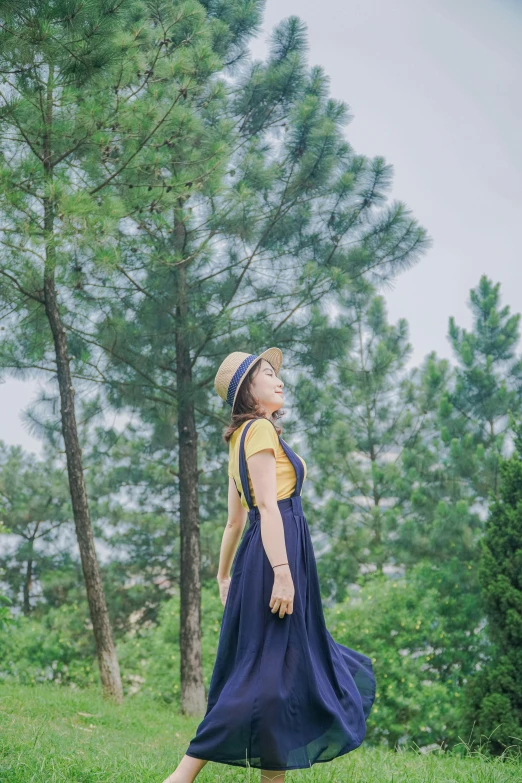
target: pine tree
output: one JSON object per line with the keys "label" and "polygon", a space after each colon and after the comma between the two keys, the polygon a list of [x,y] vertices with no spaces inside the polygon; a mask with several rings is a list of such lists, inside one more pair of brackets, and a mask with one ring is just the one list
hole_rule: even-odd
{"label": "pine tree", "polygon": [[[0,122],[2,137],[0,152],[0,208],[3,224],[1,239],[3,256],[0,274],[6,333],[2,346],[0,365],[21,372],[39,369],[56,374],[61,406],[61,423],[75,527],[80,550],[104,693],[120,702],[122,698],[120,675],[94,542],[85,485],[75,408],[72,361],[74,356],[67,330],[68,313],[61,294],[65,278],[75,275],[71,249],[78,231],[88,233],[89,213],[97,211],[94,200],[77,198],[83,189],[77,168],[78,157],[95,142],[101,118],[107,119],[108,76],[122,76],[122,59],[118,70],[115,56],[119,5],[111,0],[95,0],[87,4],[57,1],[8,3],[2,7],[3,22],[0,34]],[[122,57],[128,47],[121,46]]]}
{"label": "pine tree", "polygon": [[483,522],[475,504],[475,496],[454,457],[453,449],[448,447],[441,437],[439,411],[453,383],[453,370],[447,360],[438,358],[432,351],[419,369],[415,386],[415,407],[421,414],[422,425],[416,438],[403,451],[401,461],[401,476],[397,486],[397,501],[401,517],[394,546],[398,561],[403,563],[407,573],[413,566],[424,577],[426,589],[435,589],[439,597],[439,611],[452,642],[452,649],[433,652],[432,662],[440,671],[441,682],[447,680],[453,684],[463,681],[476,663],[477,630],[484,619],[478,598],[479,590],[477,575],[478,543],[483,530]]}
{"label": "pine tree", "polygon": [[449,335],[457,358],[457,365],[452,368],[432,354],[427,357],[421,370],[421,388],[425,388],[426,429],[414,449],[405,451],[403,457],[402,505],[404,517],[397,542],[408,566],[422,560],[426,561],[425,575],[427,588],[435,586],[440,596],[440,610],[453,640],[453,661],[446,660],[440,671],[464,681],[476,663],[473,640],[485,619],[479,598],[480,588],[478,579],[479,543],[484,530],[486,503],[491,492],[496,493],[499,462],[510,448],[507,428],[509,412],[520,410],[520,360],[516,355],[519,315],[510,316],[509,308],[500,308],[499,289],[483,276],[478,286],[469,294],[474,324],[469,332],[456,326],[454,318],[450,319]]}
{"label": "pine tree", "polygon": [[[4,145],[1,176],[2,211],[8,226],[2,238],[5,251],[1,295],[9,335],[2,345],[1,365],[22,374],[34,370],[57,371],[61,399],[62,429],[68,462],[74,513],[105,690],[120,699],[121,687],[92,534],[75,413],[72,373],[83,377],[82,391],[101,379],[91,325],[100,319],[101,296],[82,296],[89,272],[105,264],[114,270],[119,258],[116,241],[129,204],[113,196],[118,184],[143,187],[145,192],[154,189],[149,176],[162,177],[151,161],[158,148],[169,149],[171,135],[180,142],[176,150],[189,160],[193,149],[211,173],[221,155],[219,143],[197,152],[198,140],[191,132],[192,122],[183,105],[192,101],[200,110],[205,101],[202,85],[212,97],[213,74],[226,56],[230,65],[242,59],[242,41],[259,23],[259,4],[236,0],[227,4],[119,2],[103,0],[77,4],[61,2],[22,3],[6,7],[2,39]],[[205,181],[190,165],[181,167],[180,192],[185,194],[191,175],[196,189]],[[197,559],[190,550],[188,560],[196,586],[193,610],[199,605]],[[193,647],[190,627],[183,625],[187,647]],[[218,142],[223,124],[216,115],[217,135]],[[197,651],[199,625],[193,629]],[[198,710],[204,704],[199,686]],[[185,682],[192,677],[190,660]],[[180,168],[180,160],[173,161],[175,172]],[[172,184],[160,189],[172,191]]]}
{"label": "pine tree", "polygon": [[402,515],[398,503],[402,453],[407,448],[413,448],[422,419],[416,412],[413,381],[415,374],[408,371],[406,365],[411,352],[406,321],[402,318],[395,326],[388,323],[384,300],[370,289],[352,293],[345,303],[346,313],[339,319],[345,324],[346,338],[343,355],[333,363],[326,382],[317,382],[313,375],[299,377],[299,403],[302,417],[308,419],[315,414],[317,419],[307,432],[310,452],[314,455],[315,468],[311,477],[317,500],[311,513],[312,525],[318,517],[321,535],[328,537],[327,548],[319,560],[324,583],[329,585],[331,600],[343,600],[350,582],[356,581],[362,571],[373,568],[382,571],[385,566],[397,565],[397,550],[395,542]]}
{"label": "pine tree", "polygon": [[435,587],[440,595],[440,610],[453,641],[453,659],[440,660],[441,679],[450,676],[452,681],[465,682],[477,662],[474,640],[484,621],[484,612],[479,599],[480,587],[478,578],[479,544],[484,530],[485,508],[490,493],[497,494],[497,478],[500,461],[510,448],[508,430],[509,414],[520,412],[521,363],[517,353],[519,315],[510,315],[508,307],[500,308],[498,288],[483,275],[478,286],[469,294],[474,324],[469,332],[456,326],[454,318],[450,319],[449,335],[457,358],[457,366],[450,371],[446,362],[438,360],[434,354],[429,355],[420,371],[421,386],[428,391],[424,433],[413,450],[406,449],[403,455],[402,506],[404,517],[396,544],[402,551],[406,566],[424,559],[426,588]]}
{"label": "pine tree", "polygon": [[452,316],[449,323],[449,337],[458,362],[454,387],[450,389],[441,406],[441,434],[446,444],[452,449],[455,462],[462,477],[466,478],[476,494],[477,500],[487,501],[490,490],[496,493],[497,489],[499,460],[508,453],[510,444],[505,441],[509,426],[509,414],[518,415],[522,408],[522,359],[516,352],[519,340],[520,314],[511,315],[509,306],[500,307],[500,283],[494,284],[483,274],[477,287],[470,292],[470,305],[474,321],[470,332],[457,326]]}
{"label": "pine tree", "polygon": [[[127,159],[119,161],[117,175],[123,174],[159,129],[165,127],[177,104],[196,82],[208,78],[220,62],[211,45],[214,39],[218,48],[231,37],[223,21],[210,29],[203,4],[181,3],[175,14],[175,25],[162,30],[158,13],[163,3],[147,4],[101,0],[85,3],[58,2],[24,2],[5,6],[0,42],[2,150],[0,174],[0,207],[3,216],[1,290],[6,326],[0,365],[22,374],[37,370],[56,373],[61,405],[61,420],[75,524],[81,554],[104,691],[120,701],[122,693],[119,673],[92,532],[75,411],[73,376],[90,367],[88,380],[98,381],[94,345],[78,339],[80,321],[88,324],[94,310],[83,306],[81,293],[85,278],[84,257],[95,263],[114,263],[114,234],[123,215],[116,200],[107,195],[117,172],[107,173],[111,156],[116,157],[121,127],[130,139]],[[151,122],[139,126],[139,95],[154,79],[153,61],[165,50],[173,79],[182,74],[188,85],[176,91],[170,105]],[[105,176],[90,184],[88,171],[105,167]],[[243,35],[240,20],[235,19],[238,39]],[[243,23],[253,14],[246,8]]]}
{"label": "pine tree", "polygon": [[482,591],[482,601],[488,620],[487,630],[493,645],[493,653],[490,659],[481,661],[481,669],[470,678],[466,690],[467,722],[466,731],[473,731],[472,742],[486,745],[491,752],[498,754],[510,753],[507,748],[519,751],[522,743],[522,592],[521,571],[522,549],[522,426],[514,423],[515,449],[513,454],[500,462],[500,479],[496,497],[492,494],[485,534],[481,542],[481,555],[479,575]]}
{"label": "pine tree", "polygon": [[0,548],[0,569],[8,589],[8,594],[14,606],[20,605],[26,617],[32,612],[35,604],[34,583],[39,581],[41,570],[52,570],[54,559],[49,549],[57,540],[65,525],[71,521],[72,516],[69,497],[61,468],[50,466],[48,453],[45,462],[25,453],[19,446],[8,447],[0,440],[0,496],[3,508],[3,520],[14,540],[10,546]]}

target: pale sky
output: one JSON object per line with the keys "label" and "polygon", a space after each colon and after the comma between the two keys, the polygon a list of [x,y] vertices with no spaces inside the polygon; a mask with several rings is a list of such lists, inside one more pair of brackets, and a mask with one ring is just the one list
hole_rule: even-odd
{"label": "pale sky", "polygon": [[[385,292],[391,322],[403,316],[410,324],[410,339],[414,348],[412,364],[418,364],[431,349],[441,356],[452,358],[446,336],[449,315],[454,315],[459,325],[470,326],[470,314],[466,304],[470,288],[476,286],[482,273],[501,284],[502,301],[516,312],[522,312],[522,276],[516,229],[522,217],[522,99],[522,5],[512,0],[345,0],[267,0],[264,30],[252,47],[256,57],[264,56],[268,31],[283,18],[296,14],[309,26],[309,63],[322,66],[331,79],[331,95],[348,104],[353,118],[345,132],[356,153],[383,156],[395,169],[392,197],[404,201],[433,239],[433,246],[415,267],[397,278],[392,291]],[[37,384],[6,379],[0,386],[0,439],[40,453],[39,442],[24,429],[18,415],[36,394]]]}

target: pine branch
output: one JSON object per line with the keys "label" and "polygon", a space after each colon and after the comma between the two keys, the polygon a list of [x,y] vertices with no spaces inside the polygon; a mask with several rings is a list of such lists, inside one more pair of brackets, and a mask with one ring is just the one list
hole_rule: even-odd
{"label": "pine branch", "polygon": [[90,191],[90,195],[94,195],[104,188],[126,169],[130,163],[146,145],[148,141],[152,138],[159,128],[164,124],[178,102],[183,92],[181,89],[176,98],[166,113],[151,131],[145,138],[140,145],[130,156],[126,162],[102,183]]}
{"label": "pine branch", "polygon": [[15,286],[19,291],[27,297],[41,304],[45,304],[45,300],[35,295],[23,288],[15,278],[6,271],[4,269],[0,269],[0,273],[9,279]]}

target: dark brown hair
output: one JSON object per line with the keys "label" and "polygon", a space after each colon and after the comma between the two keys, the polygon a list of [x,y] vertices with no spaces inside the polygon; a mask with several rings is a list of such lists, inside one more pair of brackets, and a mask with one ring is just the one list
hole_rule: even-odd
{"label": "dark brown hair", "polygon": [[[264,417],[264,413],[253,394],[251,389],[252,381],[260,370],[263,361],[261,360],[254,363],[240,384],[232,411],[230,423],[224,432],[223,437],[226,443],[228,443],[233,433],[247,420],[259,417]],[[284,414],[281,410],[277,410],[271,415],[270,419],[273,423],[279,436],[282,431],[282,427],[276,423]]]}

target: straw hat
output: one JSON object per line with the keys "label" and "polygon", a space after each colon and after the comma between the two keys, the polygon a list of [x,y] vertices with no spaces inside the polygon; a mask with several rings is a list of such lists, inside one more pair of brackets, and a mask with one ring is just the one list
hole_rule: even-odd
{"label": "straw hat", "polygon": [[240,385],[248,372],[254,363],[264,358],[272,365],[277,375],[282,364],[282,353],[280,349],[276,347],[272,347],[257,355],[238,351],[230,353],[224,360],[220,366],[215,377],[214,385],[215,389],[219,396],[233,408]]}

